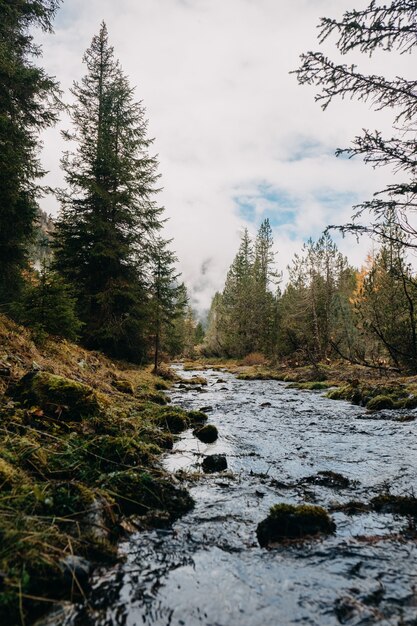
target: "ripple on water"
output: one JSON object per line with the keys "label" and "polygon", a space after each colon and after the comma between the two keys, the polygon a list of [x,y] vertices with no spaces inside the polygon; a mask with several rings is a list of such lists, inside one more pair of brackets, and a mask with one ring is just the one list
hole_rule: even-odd
{"label": "ripple on water", "polygon": [[[238,381],[230,374],[217,372],[209,370],[205,372],[181,372],[183,376],[204,375],[209,382],[204,395],[192,388],[173,390],[172,401],[188,409],[211,406],[209,420],[219,428],[220,438],[215,444],[202,444],[189,432],[182,435],[164,464],[170,471],[198,469],[205,454],[226,454],[231,474],[205,476],[189,485],[197,506],[169,531],[144,532],[133,536],[122,547],[127,562],[96,577],[88,606],[80,607],[58,623],[70,626],[150,625],[161,626],[289,626],[297,624],[321,626],[376,624],[383,626],[417,625],[417,544],[404,533],[406,518],[366,511],[357,516],[335,511],[336,535],[299,545],[286,545],[270,551],[259,548],[255,533],[258,522],[265,517],[271,505],[277,502],[315,502],[329,508],[354,500],[367,503],[383,486],[389,484],[395,493],[407,493],[416,483],[416,463],[417,449],[415,423],[404,424],[370,419],[364,410],[346,403],[328,400],[321,393],[296,390],[276,381]],[[304,480],[322,471],[340,473],[350,480],[348,488],[338,489]]]}

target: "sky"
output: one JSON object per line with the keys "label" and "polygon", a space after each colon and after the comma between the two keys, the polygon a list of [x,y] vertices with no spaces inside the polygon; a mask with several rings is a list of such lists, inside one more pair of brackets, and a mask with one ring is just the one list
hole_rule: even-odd
{"label": "sky", "polygon": [[[155,138],[152,152],[158,155],[162,189],[159,199],[168,220],[165,230],[179,259],[178,264],[196,310],[206,310],[215,291],[222,289],[228,267],[236,253],[244,227],[255,234],[262,220],[268,217],[273,228],[278,268],[283,270],[309,237],[318,238],[326,225],[350,222],[354,204],[369,198],[391,179],[392,173],[365,165],[360,159],[335,158],[334,153],[337,147],[346,147],[364,128],[379,129],[391,134],[393,111],[374,112],[370,104],[335,100],[324,113],[314,99],[315,87],[299,86],[291,70],[297,69],[301,52],[321,49],[333,59],[358,64],[359,69],[391,77],[412,75],[413,61],[410,56],[376,53],[371,60],[357,54],[340,59],[333,39],[319,47],[316,28],[321,16],[340,17],[346,9],[367,7],[368,0],[251,0],[65,0],[54,22],[55,35],[38,34],[37,39],[43,46],[42,66],[60,81],[66,103],[71,103],[70,86],[86,72],[81,59],[104,18],[116,56],[146,109],[150,136]],[[45,182],[53,187],[65,185],[58,159],[66,147],[59,132],[70,127],[66,119],[43,135],[42,161],[48,172]],[[358,267],[372,244],[364,239],[336,237],[340,249]],[[60,210],[54,196],[43,199],[42,208],[54,216]]]}

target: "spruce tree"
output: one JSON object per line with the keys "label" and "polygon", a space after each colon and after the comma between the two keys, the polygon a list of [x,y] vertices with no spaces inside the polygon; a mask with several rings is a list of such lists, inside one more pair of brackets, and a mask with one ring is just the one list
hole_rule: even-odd
{"label": "spruce tree", "polygon": [[145,353],[147,290],[152,243],[161,224],[161,209],[153,198],[158,191],[157,159],[148,153],[152,143],[147,137],[147,122],[142,104],[134,101],[134,94],[109,44],[107,29],[104,22],[84,56],[87,72],[80,83],[75,83],[72,92],[76,102],[69,108],[74,131],[64,135],[76,145],[75,150],[65,154],[62,163],[68,187],[61,193],[62,209],[56,231],[56,267],[75,288],[79,304],[79,316],[84,324],[83,341],[89,347],[102,350],[114,356],[140,361]]}
{"label": "spruce tree", "polygon": [[27,253],[37,209],[37,198],[39,190],[37,180],[43,173],[37,157],[39,146],[39,133],[56,121],[57,110],[55,99],[57,92],[57,83],[33,62],[41,53],[39,47],[34,44],[31,32],[35,26],[50,32],[52,20],[59,4],[59,0],[0,0],[0,304],[6,307],[16,296],[21,280],[22,270],[26,265]]}

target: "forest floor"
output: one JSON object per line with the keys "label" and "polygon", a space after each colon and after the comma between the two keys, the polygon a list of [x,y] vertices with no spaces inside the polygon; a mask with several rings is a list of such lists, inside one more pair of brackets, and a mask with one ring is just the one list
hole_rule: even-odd
{"label": "forest floor", "polygon": [[166,526],[194,505],[187,491],[160,468],[159,457],[163,451],[172,447],[174,435],[205,417],[170,406],[163,391],[169,388],[175,376],[167,369],[158,377],[149,369],[113,361],[96,352],[90,352],[72,343],[49,338],[41,347],[34,345],[29,331],[0,316],[0,624],[28,624],[59,598],[73,599],[84,594],[91,569],[96,563],[111,562],[117,559],[117,543],[123,535],[140,527]]}

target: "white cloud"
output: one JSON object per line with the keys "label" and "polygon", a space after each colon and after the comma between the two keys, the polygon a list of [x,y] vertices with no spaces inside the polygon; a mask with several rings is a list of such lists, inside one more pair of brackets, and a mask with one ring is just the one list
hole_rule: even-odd
{"label": "white cloud", "polygon": [[[214,291],[221,288],[228,267],[237,249],[240,232],[247,222],[238,212],[234,198],[241,195],[257,195],[261,182],[285,193],[295,202],[295,231],[277,227],[275,233],[280,260],[284,266],[294,251],[300,248],[303,239],[322,230],[329,222],[340,222],[349,218],[352,209],[343,200],[343,194],[351,193],[363,200],[386,183],[387,172],[374,171],[360,162],[334,159],[332,153],[336,147],[344,146],[365,127],[390,128],[392,113],[375,114],[367,103],[336,102],[324,114],[314,99],[315,88],[300,87],[290,71],[298,66],[300,53],[317,47],[316,26],[320,16],[341,14],[345,8],[361,8],[368,0],[342,0],[336,4],[333,0],[130,0],[66,0],[57,18],[55,36],[44,36],[44,66],[61,81],[67,99],[71,82],[84,74],[81,58],[103,18],[107,23],[111,41],[132,84],[137,85],[137,96],[146,105],[150,135],[156,138],[154,146],[159,156],[163,190],[160,198],[168,217],[167,234],[173,237],[184,278],[194,290],[195,303],[201,307],[207,306]],[[58,128],[45,134],[44,163],[50,172],[47,182],[52,185],[63,184],[58,161],[63,147]],[[377,54],[373,60],[374,72],[391,75],[412,73],[412,58]],[[341,245],[352,261],[359,264],[367,244],[355,245],[344,240]],[[44,206],[51,212],[56,212],[56,200],[47,199]],[[320,201],[324,191],[335,196],[335,203]],[[335,57],[335,48],[328,42],[325,47],[330,56]],[[368,69],[368,59],[354,58]]]}

